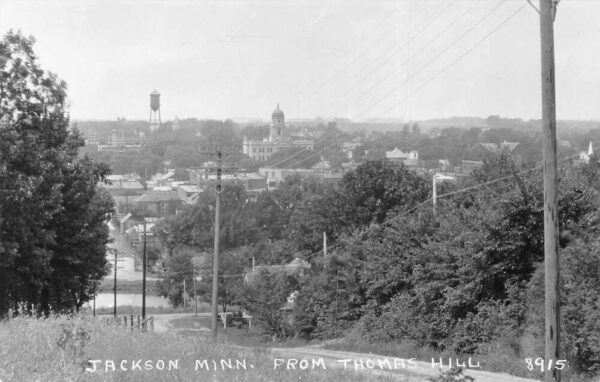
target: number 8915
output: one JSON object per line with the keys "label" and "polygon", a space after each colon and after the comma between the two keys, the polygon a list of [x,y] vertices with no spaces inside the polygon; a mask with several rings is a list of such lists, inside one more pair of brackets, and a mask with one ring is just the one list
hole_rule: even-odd
{"label": "number 8915", "polygon": [[567,360],[555,360],[550,359],[547,363],[545,359],[539,357],[534,359],[530,358],[526,358],[525,361],[527,365],[527,370],[533,370],[537,367],[539,367],[540,371],[543,372],[546,370],[550,370],[554,367],[558,370],[562,370],[565,368]]}

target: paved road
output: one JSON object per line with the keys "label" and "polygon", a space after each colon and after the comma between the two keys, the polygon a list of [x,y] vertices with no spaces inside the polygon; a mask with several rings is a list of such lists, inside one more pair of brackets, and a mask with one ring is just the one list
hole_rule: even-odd
{"label": "paved road", "polygon": [[[133,257],[119,256],[117,275],[117,280],[134,281],[141,281],[143,275],[142,271],[135,271],[135,262]],[[109,263],[114,263],[114,254],[108,253],[106,257]],[[146,281],[155,281],[160,279],[155,276],[151,276],[147,274]],[[113,269],[111,266],[110,274],[105,277],[105,279],[113,280],[114,276]]]}

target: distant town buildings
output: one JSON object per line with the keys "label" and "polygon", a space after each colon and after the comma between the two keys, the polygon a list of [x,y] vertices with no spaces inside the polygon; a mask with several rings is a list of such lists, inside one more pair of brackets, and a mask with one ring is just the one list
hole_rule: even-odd
{"label": "distant town buildings", "polygon": [[249,140],[244,136],[242,147],[242,152],[254,160],[259,161],[267,161],[275,153],[293,147],[300,147],[306,149],[313,150],[314,146],[314,141],[310,140],[292,140],[288,135],[285,123],[285,115],[277,103],[277,108],[273,112],[271,118],[271,122],[269,130],[269,136],[261,141],[255,140]]}
{"label": "distant town buildings", "polygon": [[481,143],[482,146],[488,150],[493,152],[496,153],[500,153],[505,152],[512,153],[519,144],[519,142],[509,142],[505,140],[503,142],[499,144],[491,143]]}
{"label": "distant town buildings", "polygon": [[153,190],[145,193],[135,200],[136,205],[142,207],[152,215],[155,217],[163,217],[176,214],[177,210],[183,206],[183,200],[181,199],[176,191]]}
{"label": "distant town buildings", "polygon": [[393,151],[386,151],[386,159],[395,162],[402,162],[408,167],[412,169],[417,169],[419,164],[419,160],[418,151],[412,150],[406,153],[396,147]]}
{"label": "distant town buildings", "polygon": [[336,183],[343,178],[343,171],[334,171],[328,168],[320,168],[316,166],[318,168],[304,169],[278,168],[276,167],[263,167],[259,168],[259,173],[265,178],[268,190],[276,189],[281,182],[283,182],[286,177],[297,175],[303,178],[309,178],[311,177],[325,183]]}
{"label": "distant town buildings", "polygon": [[97,147],[98,151],[123,152],[141,152],[142,148],[142,145],[129,143],[123,138],[123,133],[119,136],[114,129],[111,136],[111,144],[103,145],[98,145]]}

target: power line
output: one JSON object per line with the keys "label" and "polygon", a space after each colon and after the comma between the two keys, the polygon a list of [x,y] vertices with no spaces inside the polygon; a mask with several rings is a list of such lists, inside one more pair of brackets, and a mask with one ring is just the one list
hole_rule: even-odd
{"label": "power line", "polygon": [[[357,113],[357,116],[362,116],[391,95],[392,95],[399,89],[427,68],[447,52],[488,18],[502,6],[508,0],[500,0],[502,1],[483,17],[478,20],[475,24],[468,29],[456,39],[441,52],[435,56],[410,76],[405,79],[402,83],[394,88],[368,107]],[[471,52],[472,48],[467,52]],[[479,45],[480,41],[475,46]]]}
{"label": "power line", "polygon": [[[438,77],[454,65],[471,52],[478,46],[490,37],[503,26],[507,23],[525,8],[526,5],[523,5],[515,12],[505,19],[497,26],[492,30],[486,34],[483,38],[479,40],[470,48],[449,64],[440,71],[430,78],[416,89],[405,97],[403,100],[407,100],[426,86],[432,81]],[[381,115],[384,115],[393,109],[395,106],[395,105],[385,110]],[[396,88],[395,87],[394,91],[398,90],[401,86],[400,86]]]}
{"label": "power line", "polygon": [[[318,91],[327,85],[341,73],[341,71],[337,71],[334,75],[327,79],[323,82],[317,88],[312,90],[312,92],[308,93],[300,99],[300,101],[296,103],[297,106],[302,104],[309,99]],[[359,60],[365,53],[372,49],[375,45],[369,43],[367,47],[355,55],[354,59],[348,65],[348,66]],[[386,18],[380,23],[383,24],[388,20],[394,16],[394,12],[390,12]],[[380,37],[385,37],[387,33],[383,33],[375,39],[376,43],[384,40]],[[343,60],[351,56],[350,54],[346,54]]]}
{"label": "power line", "polygon": [[[527,174],[534,171],[542,169],[542,165],[536,165],[536,166],[510,175],[494,179],[458,190],[436,196],[439,199],[445,198],[459,194],[491,186],[491,185],[518,177],[518,176]],[[407,210],[400,211],[398,214],[386,219],[386,220],[378,225],[379,226],[387,225],[398,219],[406,217],[406,215],[422,207],[427,206],[431,203],[431,199],[428,199]],[[262,229],[286,227],[289,225],[266,226],[255,228],[242,229],[238,230],[233,230],[233,232],[255,229]],[[306,260],[318,254],[324,253],[320,249],[303,255]],[[574,155],[561,159],[559,163],[566,162],[578,157],[578,155]],[[341,244],[339,242],[327,247],[329,250],[338,248]],[[363,233],[363,235],[373,228],[369,227]],[[241,275],[231,275],[231,277],[238,277]]]}
{"label": "power line", "polygon": [[[367,94],[387,80],[396,71],[401,67],[409,63],[417,56],[441,36],[445,33],[461,19],[474,9],[482,0],[476,0],[471,7],[467,9],[450,23],[431,39],[429,40],[415,52],[390,72],[373,85],[363,92],[361,95]],[[340,97],[336,98],[334,102],[342,99],[345,94],[347,94],[358,86],[362,80],[360,80]],[[346,102],[346,103],[334,111],[332,114],[335,115],[349,106],[352,102]],[[387,63],[387,61],[384,61],[370,72],[370,74],[372,73]]]}
{"label": "power line", "polygon": [[[537,170],[541,170],[543,165],[538,165],[511,175],[495,179],[459,190],[454,191],[443,194],[437,196],[437,199],[446,198],[455,195],[486,187],[488,187],[493,184],[515,178],[515,177],[529,173]],[[414,211],[422,207],[427,206],[431,203],[431,199],[428,199],[407,210],[402,211],[392,217],[388,218],[378,226],[387,225],[398,219],[403,218],[409,213]],[[578,155],[572,155],[557,162],[561,163],[566,162],[578,157]],[[305,255],[305,257],[311,257],[323,251],[319,250]],[[338,242],[327,249],[333,249],[338,247],[342,244]],[[374,226],[369,226],[363,233],[363,235],[367,233]]]}
{"label": "power line", "polygon": [[[306,151],[311,151],[310,149],[306,148],[302,149],[297,152],[280,161],[275,164],[270,165],[268,166],[272,168],[276,168],[280,165],[284,163],[297,156]],[[313,142],[313,146],[320,141],[324,140],[333,136],[339,132],[335,131],[327,135],[325,135]]]}
{"label": "power line", "polygon": [[[341,75],[342,70],[338,70],[334,75],[330,77],[324,82],[310,93],[304,97],[298,102],[296,104],[297,106],[302,104],[305,102],[330,83],[335,79]],[[364,56],[365,53],[372,49],[376,45],[369,45],[369,46],[356,55],[353,61],[350,62],[347,66],[349,66],[357,61]],[[384,21],[386,21],[394,15],[391,11]],[[444,12],[442,11],[432,16],[436,18]],[[425,23],[427,24],[431,22],[431,19],[426,19]],[[450,4],[456,0],[451,0]],[[377,41],[383,41],[378,39]],[[444,10],[448,8],[447,6]]]}

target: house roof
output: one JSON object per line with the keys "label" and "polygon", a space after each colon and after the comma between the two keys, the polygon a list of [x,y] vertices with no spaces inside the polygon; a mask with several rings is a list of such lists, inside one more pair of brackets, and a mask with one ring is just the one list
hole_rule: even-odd
{"label": "house roof", "polygon": [[159,181],[163,181],[168,179],[174,176],[175,174],[175,170],[169,169],[167,173],[165,174],[155,174],[152,178],[152,180]]}
{"label": "house roof", "polygon": [[121,189],[134,190],[142,190],[144,189],[143,185],[139,182],[138,181],[116,180],[111,180],[112,184],[106,184],[102,183],[101,186],[106,189],[109,190],[117,190]]}
{"label": "house roof", "polygon": [[[289,275],[295,274],[299,272],[303,269],[307,269],[310,268],[310,264],[302,259],[296,258],[288,264],[276,265],[260,265],[254,267],[254,273],[259,275],[261,271],[264,270],[268,272],[284,272]],[[252,268],[246,273],[253,274]],[[245,277],[248,278],[248,276]]]}
{"label": "house roof", "polygon": [[331,167],[331,165],[329,161],[321,161],[310,167],[313,169],[330,169]]}
{"label": "house roof", "polygon": [[412,150],[406,153],[396,147],[394,150],[390,151],[386,151],[386,158],[389,159],[409,159],[411,158],[411,154],[417,154],[417,150]]}
{"label": "house roof", "polygon": [[174,200],[179,202],[181,199],[175,191],[152,191],[144,194],[135,200],[138,202],[162,202]]}
{"label": "house roof", "polygon": [[506,140],[500,144],[499,147],[499,148],[504,150],[505,149],[511,152],[519,145],[519,142],[507,142]]}
{"label": "house roof", "polygon": [[386,151],[386,158],[406,158],[408,157],[408,153],[405,153],[401,150],[396,147],[394,150],[390,151]]}

